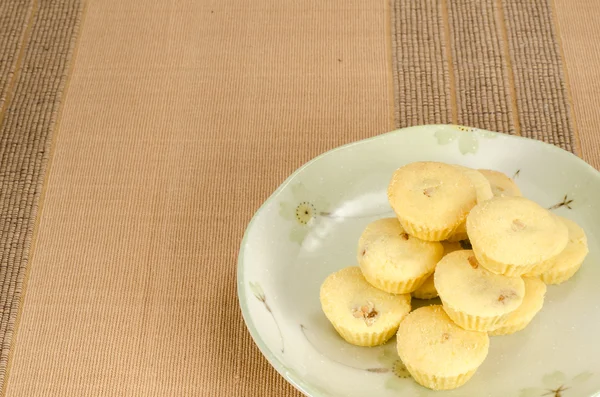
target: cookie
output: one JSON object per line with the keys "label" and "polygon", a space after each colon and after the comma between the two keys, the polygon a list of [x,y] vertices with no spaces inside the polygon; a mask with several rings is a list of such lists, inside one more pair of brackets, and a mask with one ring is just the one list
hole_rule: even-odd
{"label": "cookie", "polygon": [[550,261],[550,265],[540,276],[541,280],[547,284],[559,284],[568,280],[578,271],[587,255],[589,251],[587,242],[587,238],[583,229],[573,221],[563,217],[558,217],[566,226],[568,230],[568,242],[564,250],[556,257]]}
{"label": "cookie", "polygon": [[471,249],[453,252],[443,257],[436,267],[434,278],[434,283],[444,308],[448,315],[453,321],[464,329],[482,331],[488,331],[498,327],[508,316],[520,306],[523,300],[525,291],[524,282],[521,277],[511,277],[495,274],[480,266]]}
{"label": "cookie", "polygon": [[465,174],[470,180],[476,191],[476,200],[478,204],[490,199],[494,197],[492,190],[491,185],[489,181],[482,173],[477,170],[467,167],[459,165],[453,165]]}
{"label": "cookie", "polygon": [[[489,182],[479,171],[466,167],[458,165],[453,165],[464,173],[471,181],[476,190],[476,198],[478,204],[490,199],[494,196]],[[454,233],[448,237],[448,241],[456,242],[468,239],[465,221],[454,231]]]}
{"label": "cookie", "polygon": [[466,226],[466,221],[461,223],[453,233],[448,237],[447,241],[452,242],[458,242],[469,239],[468,238],[468,236]]}
{"label": "cookie", "polygon": [[527,273],[543,263],[557,256],[566,246],[568,239],[567,227],[554,215],[534,202],[522,197],[497,197],[480,204],[472,209],[467,219],[467,232],[476,257],[481,265],[492,272],[509,276],[519,276]]}
{"label": "cookie", "polygon": [[357,257],[362,272],[367,281],[374,286],[386,292],[398,294],[410,293],[416,289],[433,273],[435,266],[443,255],[443,246],[438,242],[424,241],[408,234],[396,218],[384,218],[370,223],[365,229],[359,239]]}
{"label": "cookie", "polygon": [[432,273],[425,281],[421,286],[411,293],[411,296],[414,298],[424,300],[433,299],[439,296],[434,284],[434,276]]}
{"label": "cookie", "polygon": [[415,162],[402,167],[395,171],[388,188],[388,199],[402,226],[410,234],[425,241],[439,241],[447,239],[465,219],[468,213],[476,203],[476,190],[471,181],[461,170],[454,166],[442,163],[432,162]]}
{"label": "cookie", "polygon": [[513,196],[522,196],[521,192],[517,184],[511,178],[499,171],[483,169],[477,170],[489,181],[493,195],[496,197]]}
{"label": "cookie", "polygon": [[411,311],[410,294],[397,295],[387,293],[372,286],[366,281],[359,267],[348,267],[332,274],[325,279],[320,290],[320,301],[325,315],[342,338],[353,345],[364,346],[376,346],[384,343],[394,335],[401,321]]}
{"label": "cookie", "polygon": [[[570,242],[570,236],[571,232],[569,226],[573,227],[565,222],[566,219],[555,214],[551,214],[562,223],[566,225],[569,236],[569,240],[565,249],[558,255],[548,260],[542,262],[538,264],[531,270],[522,276],[527,277],[541,278],[542,273],[544,273],[552,268],[557,263],[561,262],[561,255],[566,251],[569,246]],[[582,234],[583,230],[576,225],[574,225]],[[573,264],[568,258],[567,263]],[[567,268],[571,268],[572,266],[567,265]],[[587,240],[585,243],[587,248]],[[577,240],[577,238],[574,239]]]}
{"label": "cookie", "polygon": [[450,253],[457,251],[464,249],[463,248],[460,242],[442,241],[441,243],[444,250],[443,254],[444,256]]}
{"label": "cookie", "polygon": [[[420,287],[415,290],[411,294],[413,298],[422,299],[433,299],[439,296],[434,284],[434,274],[431,274]],[[457,242],[453,242],[443,241],[441,243],[444,248],[443,255],[462,249],[461,245]]]}
{"label": "cookie", "polygon": [[539,278],[523,277],[525,288],[525,294],[522,304],[505,319],[500,327],[490,331],[488,335],[505,335],[514,333],[523,329],[531,322],[534,317],[542,308],[545,294],[547,289],[545,284]]}
{"label": "cookie", "polygon": [[458,388],[469,380],[486,358],[489,348],[489,338],[487,333],[462,329],[451,320],[439,304],[419,308],[408,315],[401,323],[397,335],[397,348],[399,356],[409,372],[416,381],[423,386],[435,390],[446,390]]}

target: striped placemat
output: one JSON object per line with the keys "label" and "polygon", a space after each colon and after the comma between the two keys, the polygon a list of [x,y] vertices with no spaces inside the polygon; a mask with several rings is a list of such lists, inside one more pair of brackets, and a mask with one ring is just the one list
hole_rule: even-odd
{"label": "striped placemat", "polygon": [[[281,0],[224,1],[102,0],[17,0],[0,2],[0,381],[3,396],[171,395],[300,396],[261,356],[244,327],[237,302],[235,261],[242,233],[252,214],[285,177],[307,160],[333,147],[400,127],[433,123],[454,123],[540,139],[581,155],[596,167],[600,166],[594,92],[600,89],[597,71],[600,5],[588,0],[559,1],[545,0],[411,0],[300,2]],[[571,88],[565,65],[573,65],[577,72]],[[565,28],[570,45],[564,43],[558,27]],[[572,63],[588,51],[587,61]],[[575,118],[584,127],[579,135]]]}

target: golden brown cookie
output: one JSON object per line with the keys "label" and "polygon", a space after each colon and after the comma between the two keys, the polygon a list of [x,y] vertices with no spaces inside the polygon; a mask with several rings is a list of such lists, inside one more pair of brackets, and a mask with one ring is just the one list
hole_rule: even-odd
{"label": "golden brown cookie", "polygon": [[349,343],[360,346],[373,346],[383,344],[393,336],[402,320],[411,310],[409,294],[401,295],[389,294],[374,287],[367,282],[358,267],[348,267],[334,273],[327,277],[321,287],[320,298],[323,312],[339,334]]}
{"label": "golden brown cookie", "polygon": [[465,219],[468,213],[476,203],[476,190],[471,181],[461,170],[454,166],[436,162],[415,162],[400,168],[394,173],[388,189],[388,199],[403,227],[410,234],[423,240],[430,241],[441,241],[447,239]]}

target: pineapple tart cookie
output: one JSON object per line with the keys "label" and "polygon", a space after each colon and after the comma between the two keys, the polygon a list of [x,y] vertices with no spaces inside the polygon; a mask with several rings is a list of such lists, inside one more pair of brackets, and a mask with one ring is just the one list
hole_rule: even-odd
{"label": "pineapple tart cookie", "polygon": [[478,204],[490,199],[494,197],[492,190],[491,185],[488,179],[481,173],[477,170],[463,166],[459,165],[453,165],[460,170],[468,177],[475,188],[476,192],[476,200]]}
{"label": "pineapple tart cookie", "polygon": [[523,329],[531,322],[534,317],[542,308],[546,291],[546,285],[540,279],[527,277],[523,277],[525,288],[525,294],[522,304],[505,319],[501,326],[489,332],[489,335],[505,335],[514,333]]}
{"label": "pineapple tart cookie", "polygon": [[342,338],[353,345],[364,346],[376,346],[384,343],[394,335],[401,321],[411,311],[410,294],[397,295],[387,293],[374,287],[367,282],[358,267],[348,267],[332,274],[326,278],[320,289],[320,299],[323,312]]}
{"label": "pineapple tart cookie", "polygon": [[447,239],[465,219],[468,213],[475,204],[477,199],[476,190],[468,176],[455,166],[436,162],[416,162],[404,166],[395,171],[388,188],[388,199],[402,226],[409,234],[421,239],[429,241],[439,241]]}
{"label": "pineapple tart cookie", "polygon": [[573,221],[566,218],[557,216],[566,226],[568,230],[568,242],[565,249],[559,255],[553,259],[547,269],[539,276],[545,284],[559,284],[569,279],[578,271],[589,251],[586,236],[584,230]]}
{"label": "pineapple tart cookie", "polygon": [[454,323],[448,316],[439,304],[419,308],[408,315],[401,323],[397,335],[397,346],[398,354],[412,376],[422,386],[435,390],[447,390],[457,388],[469,380],[487,356],[489,347],[489,336],[484,332],[465,330]]}
{"label": "pineapple tart cookie", "polygon": [[455,323],[465,329],[481,331],[488,331],[494,329],[522,304],[525,292],[524,282],[521,277],[510,277],[492,273],[480,266],[472,250],[462,250],[453,252],[445,256],[437,265],[434,276],[434,284],[447,314]]}
{"label": "pineapple tart cookie", "polygon": [[[453,165],[464,173],[471,181],[476,190],[476,196],[478,204],[490,199],[494,196],[489,182],[479,171],[466,167],[458,165]],[[463,222],[454,232],[448,239],[449,241],[456,242],[468,239],[465,222]]]}
{"label": "pineapple tart cookie", "polygon": [[407,233],[396,218],[385,218],[373,222],[366,227],[359,240],[357,258],[364,277],[372,285],[386,292],[397,294],[410,293],[420,286],[434,270],[435,266],[442,256],[444,250],[442,244],[438,242],[424,241]]}
{"label": "pineapple tart cookie", "polygon": [[480,169],[479,171],[490,183],[492,192],[495,197],[512,196],[522,196],[521,192],[514,180],[509,177],[501,172],[493,170]]}
{"label": "pineapple tart cookie", "polygon": [[[431,274],[425,281],[421,286],[411,293],[412,297],[419,299],[433,299],[439,296],[434,284],[434,274]],[[462,248],[459,242],[455,242],[443,241],[441,243],[444,249],[443,255],[447,255],[449,253],[463,249]]]}
{"label": "pineapple tart cookie", "polygon": [[452,242],[459,242],[463,240],[467,240],[468,236],[466,228],[466,221],[461,223],[453,233],[449,236],[447,241]]}
{"label": "pineapple tart cookie", "polygon": [[566,226],[554,215],[534,202],[522,197],[497,197],[476,206],[470,213],[467,219],[467,232],[476,257],[481,265],[492,272],[509,276],[518,276],[528,273],[545,262],[554,258],[566,247],[568,239],[568,231]]}

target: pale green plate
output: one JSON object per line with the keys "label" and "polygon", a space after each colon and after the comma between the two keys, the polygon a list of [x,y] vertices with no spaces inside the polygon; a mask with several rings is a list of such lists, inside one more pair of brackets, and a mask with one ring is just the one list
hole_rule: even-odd
{"label": "pale green plate", "polygon": [[[599,261],[600,213],[600,175],[597,171],[575,156],[554,146],[537,141],[463,127],[438,125],[408,128],[344,146],[324,154],[305,165],[286,180],[258,211],[247,228],[240,250],[238,266],[238,296],[246,324],[257,345],[272,365],[292,384],[309,396],[472,396],[525,397],[550,396],[575,397],[600,396],[600,268]],[[513,335],[492,338],[488,357],[468,384],[452,392],[433,392],[417,385],[397,360],[393,340],[384,347],[362,348],[349,345],[338,336],[321,312],[319,301],[319,288],[326,276],[343,267],[356,265],[356,245],[363,228],[372,220],[392,214],[387,202],[386,189],[393,171],[404,164],[423,160],[431,160],[499,170],[514,177],[525,196],[554,211],[579,223],[587,232],[590,252],[581,270],[569,281],[559,286],[549,286],[544,308],[526,329]]]}

